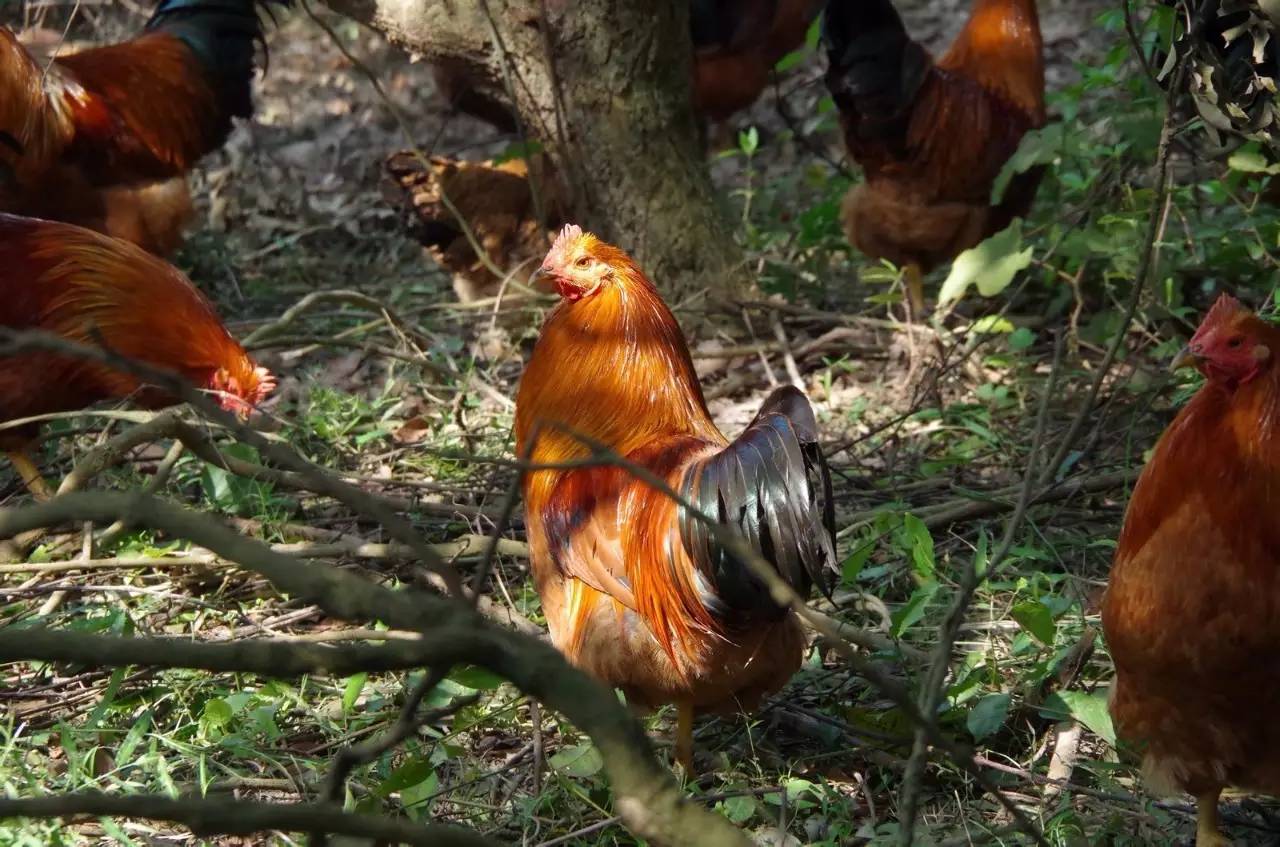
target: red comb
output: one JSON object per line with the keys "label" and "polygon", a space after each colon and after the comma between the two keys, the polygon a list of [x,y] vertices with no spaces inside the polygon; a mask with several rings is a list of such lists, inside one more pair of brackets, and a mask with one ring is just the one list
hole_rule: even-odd
{"label": "red comb", "polygon": [[1204,316],[1194,336],[1198,337],[1205,333],[1228,323],[1238,315],[1242,313],[1249,313],[1248,309],[1235,298],[1224,292]]}

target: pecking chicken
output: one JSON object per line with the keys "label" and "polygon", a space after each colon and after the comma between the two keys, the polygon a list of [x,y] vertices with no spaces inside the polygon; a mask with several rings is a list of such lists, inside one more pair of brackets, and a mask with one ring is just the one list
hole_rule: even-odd
{"label": "pecking chicken", "polygon": [[[835,566],[831,481],[818,444],[815,418],[806,398],[792,386],[775,390],[738,440],[727,442],[711,419],[680,327],[652,284],[624,252],[568,225],[557,238],[538,271],[553,282],[562,298],[545,323],[519,387],[515,423],[516,451],[536,464],[580,461],[592,453],[575,435],[583,435],[660,478],[703,513],[736,530],[802,597]],[[755,708],[763,696],[779,689],[800,665],[806,640],[795,613],[774,601],[768,589],[697,520],[666,496],[615,465],[534,471],[525,478],[524,495],[533,574],[554,643],[579,667],[625,692],[629,702],[644,707],[678,704],[677,761],[691,767],[693,711],[730,712]]]}
{"label": "pecking chicken", "polygon": [[1042,168],[1015,176],[997,207],[989,203],[993,182],[1028,130],[1043,126],[1046,119],[1043,51],[1035,0],[975,0],[968,21],[946,53],[936,62],[908,34],[891,0],[829,0],[822,33],[829,60],[826,83],[838,108],[847,151],[863,167],[865,182],[849,190],[841,215],[850,242],[869,257],[887,259],[904,268],[911,305],[917,315],[923,305],[922,275],[997,232],[1028,211],[1042,175]]}
{"label": "pecking chicken", "polygon": [[[527,278],[527,267],[543,256],[551,240],[549,235],[568,215],[563,194],[556,179],[551,176],[544,156],[510,160],[502,163],[462,161],[433,156],[424,161],[416,152],[404,151],[390,155],[385,165],[392,182],[392,193],[399,195],[414,221],[413,231],[427,254],[453,275],[454,289],[460,301],[467,302],[498,294],[507,273],[526,269],[519,278]],[[455,216],[445,203],[445,196],[455,206],[501,277],[479,258]]]}
{"label": "pecking chicken", "polygon": [[[102,345],[118,354],[153,366],[168,369],[216,395],[225,409],[244,413],[264,399],[275,386],[272,377],[255,363],[223,326],[209,301],[178,270],[134,245],[71,225],[0,214],[0,328],[8,330],[43,330],[82,344]],[[157,387],[142,385],[135,376],[99,364],[42,350],[0,357],[0,422],[81,408],[102,400],[132,397],[142,406],[155,407],[173,403],[173,398]],[[0,446],[36,497],[50,494],[27,450],[36,433],[36,424],[0,429]]]}
{"label": "pecking chicken", "polygon": [[1102,611],[1104,630],[1116,670],[1110,706],[1118,734],[1144,752],[1143,772],[1152,789],[1161,792],[1187,791],[1198,799],[1197,847],[1228,845],[1218,829],[1217,803],[1223,787],[1230,785],[1280,795],[1280,577],[1280,424],[1276,415],[1280,404],[1280,329],[1265,323],[1228,295],[1221,296],[1173,366],[1195,364],[1207,380],[1161,437],[1133,492],[1119,540]]}
{"label": "pecking chicken", "polygon": [[162,0],[141,34],[128,42],[90,49],[44,62],[32,56],[9,29],[0,27],[0,211],[66,221],[131,241],[159,255],[175,250],[193,210],[185,175],[199,159],[224,143],[235,117],[248,117],[252,110],[250,88],[256,47],[263,35],[255,0]]}

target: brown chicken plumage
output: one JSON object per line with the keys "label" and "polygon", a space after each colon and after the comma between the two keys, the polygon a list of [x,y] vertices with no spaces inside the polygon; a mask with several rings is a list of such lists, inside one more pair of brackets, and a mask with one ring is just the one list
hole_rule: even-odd
{"label": "brown chicken plumage", "polygon": [[[274,386],[271,375],[256,365],[223,326],[210,302],[176,269],[134,245],[75,226],[0,214],[0,328],[11,330],[42,330],[82,344],[102,345],[122,356],[168,370],[215,394],[226,409],[244,412],[262,400]],[[147,408],[174,402],[166,392],[141,384],[136,376],[86,360],[43,350],[0,357],[0,421],[10,421],[55,412],[75,410],[103,400],[130,397]],[[35,493],[48,494],[25,450],[36,433],[35,424],[0,430],[0,446]]]}
{"label": "brown chicken plumage", "polygon": [[710,121],[721,122],[753,104],[768,85],[771,74],[780,60],[802,44],[808,28],[821,10],[821,0],[694,0],[691,10],[691,24],[694,47],[693,94],[695,112]]}
{"label": "brown chicken plumage", "polygon": [[[571,433],[583,434],[661,478],[704,513],[737,530],[803,597],[834,563],[830,478],[818,445],[815,419],[806,398],[793,387],[777,389],[739,439],[729,443],[711,420],[681,331],[652,284],[625,253],[574,227],[565,227],[539,270],[554,282],[563,299],[547,319],[519,387],[515,421],[516,450],[540,464],[585,458],[591,451]],[[805,638],[794,612],[776,604],[762,583],[673,501],[617,466],[537,471],[526,476],[524,494],[533,574],[554,643],[578,666],[626,692],[629,702],[648,707],[674,702],[679,706],[678,760],[689,765],[693,710],[728,712],[755,708],[762,696],[780,688],[801,664]]]}
{"label": "brown chicken plumage", "polygon": [[[412,230],[427,254],[453,275],[454,290],[463,303],[497,294],[507,273],[513,273],[522,284],[549,246],[554,229],[563,223],[567,212],[559,183],[549,172],[544,155],[498,163],[462,161],[433,156],[424,161],[416,152],[404,151],[392,155],[386,163],[394,194],[399,196],[412,218]],[[446,195],[465,221],[491,261],[505,276],[498,276],[477,256],[456,217],[444,202]]]}
{"label": "brown chicken plumage", "polygon": [[263,38],[256,0],[162,0],[142,34],[128,42],[89,49],[42,63],[32,56],[9,29],[0,27],[0,212],[62,220],[129,240],[161,255],[176,248],[193,209],[184,176],[201,157],[223,144],[234,118],[251,114],[250,86],[257,43]]}
{"label": "brown chicken plumage", "polygon": [[1207,381],[1165,431],[1134,489],[1118,544],[1103,607],[1103,626],[1116,671],[1110,704],[1118,735],[1141,750],[1147,782],[1158,792],[1187,791],[1199,799],[1198,846],[1227,844],[1217,827],[1217,801],[1225,785],[1280,795],[1280,594],[1280,418],[1280,332],[1225,295],[1214,305],[1176,364],[1195,363]]}
{"label": "brown chicken plumage", "polygon": [[910,295],[917,309],[922,304],[921,275],[1002,229],[1029,210],[1042,175],[1042,168],[1019,174],[1011,182],[998,206],[989,203],[993,182],[1028,130],[1043,126],[1046,120],[1043,48],[1035,0],[975,0],[968,21],[944,56],[935,62],[919,44],[911,40],[891,0],[829,0],[822,32],[830,63],[825,80],[838,108],[847,151],[863,168],[865,181],[850,190],[841,213],[850,242],[869,257],[886,259],[906,268]]}

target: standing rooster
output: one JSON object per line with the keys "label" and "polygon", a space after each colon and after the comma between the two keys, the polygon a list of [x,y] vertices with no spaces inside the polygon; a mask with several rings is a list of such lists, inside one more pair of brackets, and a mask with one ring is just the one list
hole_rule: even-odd
{"label": "standing rooster", "polygon": [[[227,410],[244,412],[264,399],[275,385],[268,372],[256,365],[223,326],[209,301],[175,268],[132,245],[75,226],[0,214],[0,328],[11,330],[43,330],[82,344],[103,345],[119,355],[172,371],[216,395]],[[82,408],[98,401],[133,396],[141,405],[153,407],[173,403],[173,398],[156,387],[143,385],[132,375],[80,359],[45,351],[33,351],[0,358],[0,422]],[[35,425],[0,430],[0,446],[35,495],[45,497],[49,493],[26,450],[35,434]]]}
{"label": "standing rooster", "polygon": [[[777,389],[739,439],[730,444],[711,420],[680,328],[652,284],[624,252],[568,225],[555,241],[540,269],[564,298],[547,319],[519,387],[515,427],[518,454],[538,464],[578,461],[592,453],[574,434],[585,436],[660,477],[702,512],[737,530],[802,597],[834,567],[831,485],[808,400],[793,387]],[[763,696],[779,689],[799,667],[806,641],[795,613],[774,601],[766,587],[695,519],[666,496],[616,466],[530,472],[524,490],[533,574],[554,643],[578,666],[624,691],[630,702],[647,707],[673,702],[678,705],[677,761],[691,767],[693,711],[731,712],[755,708]]]}
{"label": "standing rooster", "polygon": [[887,259],[904,268],[914,314],[923,307],[922,275],[997,232],[1029,210],[1043,170],[1028,171],[1013,178],[998,206],[989,204],[993,182],[1028,130],[1043,126],[1046,119],[1043,51],[1035,0],[975,0],[969,20],[945,55],[936,62],[910,37],[890,0],[830,0],[825,15],[823,38],[830,58],[826,81],[839,111],[847,151],[863,168],[866,182],[851,189],[841,213],[850,242],[870,257]]}
{"label": "standing rooster", "polygon": [[1143,771],[1152,788],[1162,792],[1186,791],[1198,798],[1197,846],[1216,847],[1230,843],[1219,833],[1217,803],[1223,787],[1231,785],[1280,795],[1280,529],[1280,367],[1280,330],[1262,321],[1226,294],[1216,303],[1174,365],[1194,364],[1208,379],[1163,435],[1135,487],[1121,534],[1101,615],[1116,673],[1110,709],[1119,734],[1144,752]]}
{"label": "standing rooster", "polygon": [[35,60],[8,29],[0,27],[0,211],[68,221],[136,243],[161,255],[176,248],[192,211],[185,175],[201,157],[221,146],[231,128],[231,119],[252,114],[250,87],[257,44],[263,38],[256,0],[162,0],[141,35],[124,43],[95,48],[45,62]]}

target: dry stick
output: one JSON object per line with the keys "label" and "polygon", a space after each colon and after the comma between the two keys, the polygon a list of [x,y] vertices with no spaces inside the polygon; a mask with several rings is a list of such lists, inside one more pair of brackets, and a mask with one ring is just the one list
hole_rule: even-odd
{"label": "dry stick", "polygon": [[674,502],[705,527],[718,543],[725,547],[731,556],[747,565],[755,577],[765,584],[775,602],[792,610],[828,640],[858,674],[870,682],[895,704],[914,725],[924,728],[928,741],[944,752],[988,793],[992,795],[1013,819],[1020,830],[1042,847],[1051,847],[1043,835],[1025,813],[999,791],[973,759],[972,753],[950,738],[940,728],[933,717],[922,713],[904,685],[892,677],[879,663],[866,659],[829,623],[830,619],[808,607],[804,600],[777,572],[775,568],[747,543],[741,535],[700,510],[651,471],[622,457],[601,442],[558,423],[547,423],[549,427],[556,429],[577,440],[590,451],[597,464],[617,467]]}
{"label": "dry stick", "polygon": [[[278,590],[319,606],[329,615],[346,620],[380,619],[393,628],[422,632],[419,644],[391,643],[375,649],[404,651],[410,646],[420,649],[421,663],[428,666],[474,664],[490,670],[561,713],[587,734],[602,754],[615,796],[615,807],[635,834],[655,843],[704,847],[747,847],[748,840],[722,818],[687,801],[669,771],[658,763],[643,729],[606,687],[570,666],[552,646],[491,624],[462,602],[415,590],[392,591],[360,576],[312,561],[302,561],[274,552],[257,540],[244,537],[211,518],[147,494],[72,493],[23,509],[0,509],[0,537],[72,520],[108,521],[123,517],[201,545],[268,579]],[[38,659],[30,630],[22,632],[23,643],[8,642],[13,652],[0,655],[2,660]],[[63,634],[93,644],[99,635]],[[113,654],[96,658],[99,664],[121,663]],[[272,643],[276,650],[305,646]],[[241,644],[199,646],[235,648]],[[125,639],[131,642],[155,639]]]}
{"label": "dry stick", "polygon": [[[361,292],[347,289],[312,291],[286,310],[279,318],[258,328],[242,339],[242,345],[247,348],[268,337],[277,334],[294,323],[306,312],[314,306],[324,303],[337,302],[364,307],[380,314],[396,328],[416,336],[420,335],[410,327],[408,323],[385,304],[375,298]],[[420,337],[418,341],[427,341]]]}
{"label": "dry stick", "polygon": [[110,795],[98,792],[79,792],[36,798],[0,798],[0,819],[21,817],[42,818],[124,817],[167,821],[186,825],[196,836],[247,835],[265,831],[312,832],[318,830],[362,839],[430,847],[496,847],[497,843],[471,830],[451,825],[412,822],[407,820],[345,812],[338,806],[313,803],[281,804],[192,795],[175,798],[156,795]]}
{"label": "dry stick", "polygon": [[10,355],[34,349],[53,351],[103,363],[136,376],[164,390],[192,406],[208,419],[231,431],[241,440],[257,449],[261,455],[299,475],[311,490],[332,497],[382,525],[392,537],[411,548],[451,595],[463,596],[463,587],[457,571],[438,557],[409,521],[401,517],[384,499],[345,482],[300,455],[287,445],[265,436],[219,406],[177,374],[121,356],[107,349],[75,343],[55,334],[39,331],[15,331],[0,327],[0,355]]}
{"label": "dry stick", "polygon": [[1187,64],[1187,54],[1178,58],[1166,101],[1166,109],[1156,156],[1156,180],[1151,208],[1148,219],[1143,248],[1129,301],[1120,326],[1110,343],[1092,381],[1085,401],[1072,421],[1051,460],[1045,468],[1040,480],[1041,484],[1046,484],[1054,478],[1080,435],[1087,420],[1092,413],[1104,381],[1115,361],[1139,305],[1154,263],[1160,222],[1172,198],[1168,186],[1168,163],[1174,129],[1176,92],[1182,85]]}
{"label": "dry stick", "polygon": [[[1038,458],[1047,424],[1049,401],[1052,396],[1061,364],[1065,335],[1059,330],[1055,343],[1053,364],[1042,394],[1018,503],[1006,526],[1005,533],[983,571],[979,571],[978,552],[970,557],[954,601],[940,629],[939,639],[920,691],[919,701],[921,714],[931,718],[935,716],[944,691],[945,682],[951,663],[951,651],[974,594],[986,576],[998,569],[1014,542],[1032,498]],[[899,814],[899,842],[905,847],[912,847],[929,741],[922,728],[917,728],[900,795]]]}
{"label": "dry stick", "polygon": [[[146,494],[155,494],[166,484],[174,468],[185,450],[185,445],[179,440],[174,440],[157,468],[155,473],[142,489]],[[96,543],[101,548],[110,546],[117,538],[129,529],[128,524],[122,521],[117,521],[102,532]]]}

